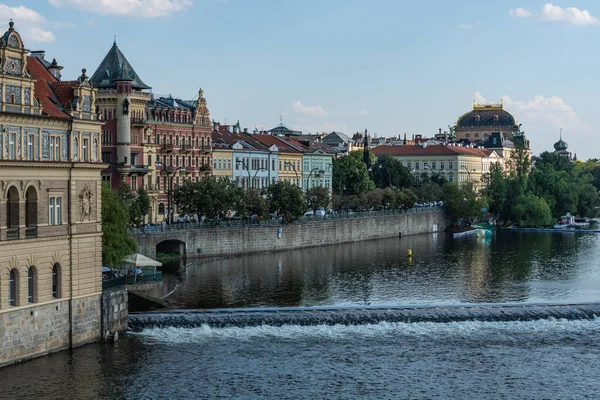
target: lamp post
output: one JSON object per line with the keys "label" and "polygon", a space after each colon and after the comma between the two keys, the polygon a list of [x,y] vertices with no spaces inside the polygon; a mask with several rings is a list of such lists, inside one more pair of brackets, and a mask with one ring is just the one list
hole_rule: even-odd
{"label": "lamp post", "polygon": [[469,170],[469,169],[464,166],[466,165],[461,165],[461,169],[463,169],[467,171],[468,177],[468,182],[472,182],[471,178],[471,174],[472,172],[476,172],[476,170],[474,169]]}
{"label": "lamp post", "polygon": [[314,171],[318,171],[318,173],[323,174],[325,173],[325,171],[318,168],[313,168],[310,172],[308,177],[307,180],[306,186],[306,190],[308,190],[310,186],[310,184],[309,184],[311,176]]}
{"label": "lamp post", "polygon": [[290,162],[286,161],[285,160],[284,165],[288,165],[292,167],[293,171],[295,172],[296,178],[296,185],[299,186],[299,183],[298,172],[297,172],[294,164]]}
{"label": "lamp post", "polygon": [[380,164],[379,165],[378,169],[382,169],[382,168],[386,170],[388,174],[389,180],[389,186],[393,188],[392,181],[391,173],[390,172],[386,165]]}
{"label": "lamp post", "polygon": [[168,215],[168,220],[171,225],[174,221],[173,202],[172,198],[173,188],[173,179],[175,174],[180,170],[185,171],[185,167],[179,166],[172,170],[174,171],[169,172],[166,166],[160,161],[155,161],[155,167],[162,166],[163,172],[167,173],[168,181],[168,191],[167,193],[168,197],[167,201]]}
{"label": "lamp post", "polygon": [[254,182],[257,175],[260,170],[269,172],[267,171],[269,170],[263,167],[260,167],[260,168],[256,170],[252,179],[252,187],[254,187]]}
{"label": "lamp post", "polygon": [[251,176],[250,171],[246,162],[242,159],[237,159],[236,162],[236,166],[240,164],[241,164],[248,174],[248,181],[247,188],[250,188],[250,182]]}

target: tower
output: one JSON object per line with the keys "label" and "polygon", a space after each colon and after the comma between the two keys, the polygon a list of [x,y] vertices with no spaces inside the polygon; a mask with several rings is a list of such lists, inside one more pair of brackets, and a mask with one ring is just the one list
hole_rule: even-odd
{"label": "tower", "polygon": [[130,147],[131,143],[131,127],[130,122],[129,109],[131,102],[131,95],[132,89],[131,78],[129,78],[124,74],[116,81],[117,102],[116,106],[117,134],[117,163],[126,166],[131,166],[131,151]]}

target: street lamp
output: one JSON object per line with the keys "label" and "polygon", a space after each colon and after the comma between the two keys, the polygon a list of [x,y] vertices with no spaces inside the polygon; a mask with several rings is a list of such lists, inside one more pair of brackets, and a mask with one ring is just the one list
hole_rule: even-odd
{"label": "street lamp", "polygon": [[167,167],[160,161],[156,161],[155,164],[156,167],[161,166],[164,173],[166,173],[168,178],[168,200],[167,198],[168,206],[167,204],[168,212],[168,219],[171,225],[174,221],[173,202],[172,198],[173,188],[173,179],[175,174],[179,171],[185,171],[185,168],[183,166],[179,166],[171,171],[169,171]]}
{"label": "street lamp", "polygon": [[318,169],[320,168],[313,168],[310,172],[308,177],[307,180],[306,187],[307,191],[310,185],[309,184],[311,176],[314,171],[318,171],[319,174],[323,174],[326,172],[323,170]]}
{"label": "street lamp", "polygon": [[382,168],[386,170],[388,174],[389,180],[389,186],[393,188],[392,181],[392,179],[391,174],[388,168],[383,164],[379,164],[379,169],[383,169]]}
{"label": "street lamp", "polygon": [[250,182],[251,176],[250,171],[246,162],[242,159],[237,159],[236,162],[236,166],[240,164],[242,164],[243,168],[247,171],[248,175],[248,181],[247,188],[250,188]]}
{"label": "street lamp", "polygon": [[254,174],[252,181],[252,187],[254,187],[254,182],[259,171],[264,171],[268,172],[268,169],[264,168],[265,167],[260,167],[259,170],[258,168]]}
{"label": "street lamp", "polygon": [[468,177],[468,182],[472,182],[471,178],[471,174],[472,172],[476,172],[476,169],[473,169],[469,170],[469,169],[464,166],[466,165],[461,165],[461,169],[463,169],[467,171]]}
{"label": "street lamp", "polygon": [[296,185],[299,186],[299,183],[298,172],[297,172],[294,164],[290,162],[286,161],[285,160],[284,165],[288,165],[292,167],[293,171],[295,172],[296,178]]}

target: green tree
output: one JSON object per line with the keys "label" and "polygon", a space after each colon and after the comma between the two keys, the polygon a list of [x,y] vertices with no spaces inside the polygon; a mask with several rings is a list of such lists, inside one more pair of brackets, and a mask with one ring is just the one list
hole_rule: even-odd
{"label": "green tree", "polygon": [[127,203],[119,196],[118,192],[111,190],[105,182],[102,186],[102,203],[101,207],[102,217],[102,228],[103,232],[102,241],[102,255],[103,265],[114,267],[119,267],[123,258],[137,251],[137,243],[128,235],[129,219],[129,212]]}
{"label": "green tree", "polygon": [[267,187],[265,191],[269,207],[270,212],[276,212],[280,215],[283,215],[286,221],[290,222],[302,216],[306,210],[306,205],[304,201],[302,190],[297,186],[285,181],[281,181]]}
{"label": "green tree", "polygon": [[356,195],[370,191],[375,188],[375,184],[370,178],[368,169],[362,159],[363,155],[362,151],[359,150],[351,152],[347,155],[333,161],[333,188],[336,193],[341,193],[348,195]]}
{"label": "green tree", "polygon": [[443,194],[442,185],[441,187],[438,183],[427,180],[416,187],[415,191],[419,200],[427,202],[432,201],[436,201],[440,200]]}
{"label": "green tree", "polygon": [[150,208],[150,200],[147,193],[144,189],[140,189],[136,192],[132,191],[131,186],[125,183],[121,183],[117,190],[117,193],[121,200],[126,204],[129,216],[129,223],[133,226],[138,226],[144,223],[145,217],[149,212]]}
{"label": "green tree", "polygon": [[239,200],[235,208],[237,213],[241,216],[248,217],[255,215],[255,216],[263,218],[268,215],[268,202],[260,189],[252,188],[246,191],[239,196],[238,195]]}
{"label": "green tree", "polygon": [[414,206],[418,199],[414,191],[410,189],[401,189],[396,194],[396,199],[395,203],[395,207],[406,211]]}
{"label": "green tree", "polygon": [[516,200],[514,207],[515,209],[515,222],[521,226],[532,227],[538,227],[552,224],[553,218],[549,207],[545,200],[531,193],[520,195]]}
{"label": "green tree", "polygon": [[325,209],[329,207],[331,201],[330,196],[329,189],[322,187],[312,187],[314,188],[307,189],[305,195],[305,199],[308,206],[313,212],[321,208]]}
{"label": "green tree", "polygon": [[173,200],[181,214],[188,215],[197,215],[199,221],[204,216],[208,219],[214,219],[218,217],[224,217],[239,204],[240,198],[243,194],[243,189],[227,178],[210,176],[196,182],[187,181],[173,192]]}
{"label": "green tree", "polygon": [[384,188],[390,186],[400,188],[410,187],[414,185],[414,179],[408,168],[404,167],[400,161],[389,155],[382,155],[377,158],[372,170],[373,176],[373,180],[376,186],[380,188]]}
{"label": "green tree", "polygon": [[443,188],[443,194],[444,208],[451,221],[455,224],[471,225],[482,212],[482,209],[486,207],[486,202],[482,199],[478,198],[476,192],[471,184],[459,184],[455,182],[445,184]]}

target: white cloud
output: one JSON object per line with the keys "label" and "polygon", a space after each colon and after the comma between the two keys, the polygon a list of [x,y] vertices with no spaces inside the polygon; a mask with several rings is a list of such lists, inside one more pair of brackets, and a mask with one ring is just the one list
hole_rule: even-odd
{"label": "white cloud", "polygon": [[300,101],[295,101],[293,104],[293,109],[297,112],[307,116],[314,117],[322,117],[327,116],[327,112],[320,106],[307,106],[303,105]]}
{"label": "white cloud", "polygon": [[[539,94],[528,100],[517,100],[506,95],[502,97],[504,109],[511,113],[519,123],[522,123],[522,129],[531,143],[531,147],[534,154],[538,154],[544,151],[553,151],[553,144],[558,140],[560,129],[563,129],[563,138],[569,145],[569,151],[578,153],[579,159],[594,157],[594,148],[588,144],[597,142],[600,132],[584,121],[578,116],[574,109],[559,96],[544,96]],[[477,91],[474,95],[475,98],[486,99]]]}
{"label": "white cloud", "polygon": [[369,115],[369,112],[367,110],[363,109],[356,111],[343,111],[339,113],[340,115],[347,116],[365,116]]}
{"label": "white cloud", "polygon": [[[599,19],[591,15],[588,10],[584,10],[574,7],[563,8],[552,4],[553,3],[545,3],[539,13],[536,14],[537,17],[543,20],[557,22],[564,22],[576,25],[590,25],[599,23]],[[510,9],[508,15],[521,18],[527,18],[534,15],[532,11],[522,8],[517,8],[515,9]]]}
{"label": "white cloud", "polygon": [[480,104],[484,104],[488,103],[487,99],[478,91],[473,95],[473,99],[475,103]]}
{"label": "white cloud", "polygon": [[542,8],[541,14],[544,19],[550,21],[563,21],[577,25],[589,25],[598,23],[598,19],[594,17],[586,10],[582,10],[574,7],[562,8],[560,6],[556,6],[551,3],[546,3]]}
{"label": "white cloud", "polygon": [[517,8],[515,9],[511,9],[509,10],[509,14],[510,16],[514,16],[520,18],[527,18],[532,16],[533,14],[532,12],[526,9],[522,8]]}
{"label": "white cloud", "polygon": [[469,24],[461,24],[457,26],[459,27],[457,28],[465,30],[469,30],[473,29],[473,25]]}
{"label": "white cloud", "polygon": [[161,17],[185,10],[193,5],[192,0],[48,0],[51,5],[58,7],[72,7],[89,12],[110,15],[115,15],[148,18],[152,18]]}
{"label": "white cloud", "polygon": [[25,43],[30,42],[39,42],[46,43],[55,41],[55,35],[49,30],[42,27],[47,24],[46,19],[37,12],[35,10],[22,6],[11,7],[0,3],[0,21],[7,21],[11,18],[15,23],[15,28],[21,35]]}

